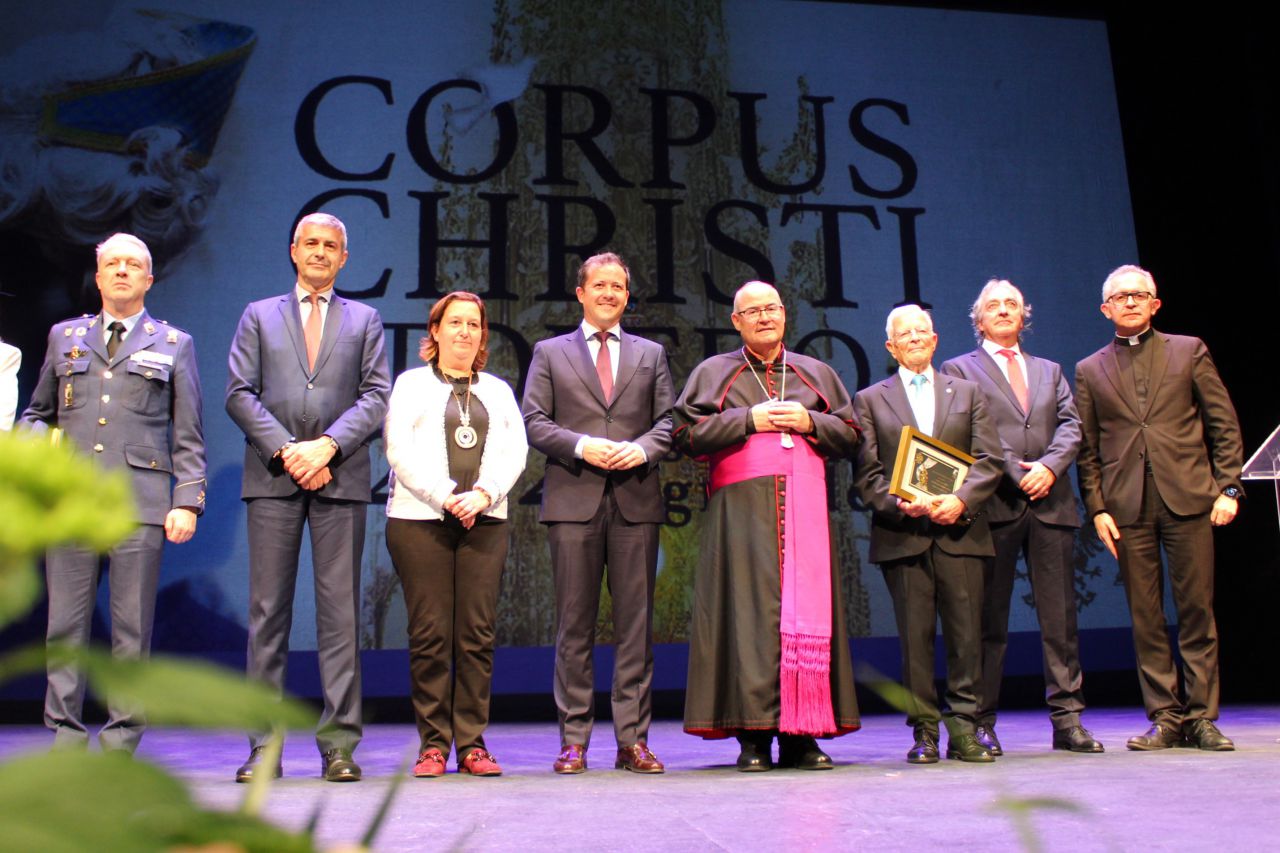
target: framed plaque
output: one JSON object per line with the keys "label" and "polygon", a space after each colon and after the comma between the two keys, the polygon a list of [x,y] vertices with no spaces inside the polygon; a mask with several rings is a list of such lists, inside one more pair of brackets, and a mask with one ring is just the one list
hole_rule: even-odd
{"label": "framed plaque", "polygon": [[903,426],[890,486],[891,493],[907,502],[920,498],[927,499],[957,492],[976,458],[946,443],[925,434],[910,426]]}

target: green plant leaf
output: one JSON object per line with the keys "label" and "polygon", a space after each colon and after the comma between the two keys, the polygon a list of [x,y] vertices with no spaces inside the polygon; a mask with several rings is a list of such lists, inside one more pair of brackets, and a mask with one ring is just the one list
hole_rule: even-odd
{"label": "green plant leaf", "polygon": [[42,585],[33,560],[26,557],[12,557],[8,559],[0,558],[0,627],[23,616],[34,606],[40,595]]}
{"label": "green plant leaf", "polygon": [[90,647],[51,646],[47,649],[50,660],[81,665],[98,694],[112,696],[115,701],[141,706],[150,721],[157,724],[222,729],[267,730],[274,728],[315,728],[319,716],[312,707],[295,699],[281,698],[270,688],[247,680],[239,673],[202,661],[159,656],[144,660],[113,658],[109,652]]}
{"label": "green plant leaf", "polygon": [[120,753],[93,753],[82,750],[60,750],[17,758],[0,766],[0,837],[7,849],[38,850],[48,853],[78,853],[85,850],[167,850],[178,844],[197,846],[219,841],[238,843],[248,851],[309,851],[314,848],[309,837],[292,834],[245,815],[205,811],[197,806],[181,783],[158,768]]}

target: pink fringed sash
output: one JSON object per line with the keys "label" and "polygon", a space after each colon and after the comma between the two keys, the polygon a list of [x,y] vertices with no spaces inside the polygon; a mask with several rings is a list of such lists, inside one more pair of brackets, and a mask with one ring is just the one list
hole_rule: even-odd
{"label": "pink fringed sash", "polygon": [[[796,437],[793,448],[782,448],[779,433],[760,433],[750,436],[744,444],[711,456],[710,489],[712,493],[736,482],[768,476],[783,478],[775,481],[779,537],[779,566],[781,577],[781,665],[780,678],[781,708],[779,730],[791,734],[828,735],[836,733],[832,704],[830,677],[832,614],[830,549],[824,461],[803,438]],[[799,520],[804,519],[804,531],[800,531]]]}

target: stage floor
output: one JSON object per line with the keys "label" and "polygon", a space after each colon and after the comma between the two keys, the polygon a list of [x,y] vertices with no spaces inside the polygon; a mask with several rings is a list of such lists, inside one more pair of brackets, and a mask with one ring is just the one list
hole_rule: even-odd
{"label": "stage floor", "polygon": [[[640,776],[613,769],[614,747],[609,723],[597,726],[587,774],[559,777],[549,769],[560,745],[554,723],[493,725],[486,740],[506,772],[501,778],[475,778],[451,772],[441,779],[405,780],[374,847],[381,851],[460,850],[609,850],[732,851],[929,849],[935,845],[968,850],[1037,848],[1044,851],[1132,850],[1277,849],[1280,845],[1280,810],[1276,806],[1280,772],[1280,707],[1239,706],[1224,709],[1219,726],[1238,746],[1231,754],[1181,748],[1149,753],[1129,752],[1123,742],[1148,727],[1140,708],[1087,711],[1084,723],[1108,748],[1102,756],[1052,752],[1047,714],[1024,711],[1002,714],[998,730],[1007,754],[991,766],[945,761],[933,766],[910,766],[903,759],[912,738],[900,717],[870,716],[860,732],[824,744],[838,766],[832,771],[735,772],[736,741],[704,741],[682,734],[678,720],[655,722],[649,743],[669,768],[663,776]],[[366,776],[361,784],[322,783],[311,735],[297,732],[285,746],[285,776],[270,792],[265,814],[283,826],[300,827],[321,803],[318,837],[323,847],[359,839],[398,768],[417,744],[411,725],[369,725],[357,756]],[[164,766],[185,780],[201,800],[219,808],[236,808],[247,789],[230,781],[248,750],[241,735],[153,729],[143,741],[139,756]],[[38,726],[0,726],[0,758],[49,746],[50,735]]]}

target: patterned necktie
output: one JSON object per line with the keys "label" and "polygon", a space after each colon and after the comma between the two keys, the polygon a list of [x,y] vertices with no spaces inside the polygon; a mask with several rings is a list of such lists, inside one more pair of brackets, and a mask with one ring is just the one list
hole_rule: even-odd
{"label": "patterned necktie", "polygon": [[320,307],[322,301],[319,294],[312,293],[307,296],[307,301],[311,303],[311,309],[305,326],[304,333],[309,370],[314,371],[316,361],[321,344],[323,323]]}
{"label": "patterned necktie", "polygon": [[1009,382],[1023,412],[1029,412],[1028,390],[1022,369],[1016,357],[1016,352],[1010,349],[1002,349],[997,351],[1007,359],[1008,377]]}
{"label": "patterned necktie", "polygon": [[109,360],[113,360],[120,346],[126,328],[124,324],[118,321],[114,321],[106,327],[111,333],[107,342],[107,352]]}
{"label": "patterned necktie", "polygon": [[605,401],[610,402],[612,396],[614,382],[613,378],[611,354],[608,345],[610,334],[605,331],[600,331],[594,336],[600,341],[600,346],[596,361],[596,370],[603,392]]}

